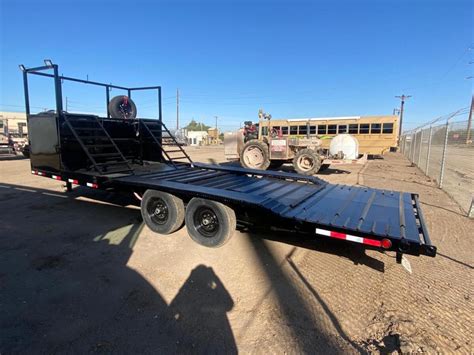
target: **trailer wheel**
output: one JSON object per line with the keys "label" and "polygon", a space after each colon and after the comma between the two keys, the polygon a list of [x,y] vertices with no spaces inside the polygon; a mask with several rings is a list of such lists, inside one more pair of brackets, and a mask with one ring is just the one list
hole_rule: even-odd
{"label": "trailer wheel", "polygon": [[319,171],[321,164],[321,159],[314,150],[310,149],[301,149],[296,155],[293,160],[293,165],[295,170],[299,173],[305,175],[312,175]]}
{"label": "trailer wheel", "polygon": [[256,140],[249,140],[244,146],[241,152],[240,157],[240,161],[242,166],[246,168],[253,169],[265,170],[269,167],[270,163],[268,146],[263,142]]}
{"label": "trailer wheel", "polygon": [[142,197],[141,206],[141,212],[143,219],[148,227],[153,231],[160,234],[170,234],[177,230],[183,225],[185,212],[183,201],[177,197],[164,192],[153,190],[147,190]]}
{"label": "trailer wheel", "polygon": [[192,198],[186,208],[186,213],[185,220],[188,233],[194,241],[203,246],[215,248],[224,245],[232,236],[236,228],[236,219],[235,212],[227,206],[221,203],[210,200],[198,198]]}
{"label": "trailer wheel", "polygon": [[137,109],[135,103],[127,96],[122,95],[114,97],[110,101],[108,107],[111,118],[117,118],[132,119],[136,118],[137,114]]}

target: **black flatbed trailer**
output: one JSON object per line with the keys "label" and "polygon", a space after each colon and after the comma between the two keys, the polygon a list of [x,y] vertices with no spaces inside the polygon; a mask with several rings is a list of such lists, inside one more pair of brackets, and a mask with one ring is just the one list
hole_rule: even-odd
{"label": "black flatbed trailer", "polygon": [[[318,178],[289,173],[245,169],[240,167],[206,164],[193,162],[163,123],[161,117],[161,87],[127,88],[60,76],[56,64],[42,67],[27,69],[23,67],[26,105],[30,143],[32,173],[66,182],[69,189],[74,184],[92,188],[133,193],[141,200],[142,214],[147,225],[153,230],[164,234],[173,232],[185,223],[191,238],[203,245],[214,247],[224,244],[236,229],[250,229],[256,226],[295,231],[302,234],[333,238],[364,245],[369,248],[396,252],[398,262],[403,254],[436,256],[436,247],[431,243],[416,194],[362,187],[330,184]],[[108,106],[110,87],[126,90],[129,99],[134,90],[157,90],[159,118],[155,119],[128,119],[96,116],[63,112],[61,86],[62,80],[71,80],[105,87]],[[56,111],[31,115],[29,107],[28,73],[54,78],[56,97]],[[43,70],[53,70],[54,74],[46,74]]]}

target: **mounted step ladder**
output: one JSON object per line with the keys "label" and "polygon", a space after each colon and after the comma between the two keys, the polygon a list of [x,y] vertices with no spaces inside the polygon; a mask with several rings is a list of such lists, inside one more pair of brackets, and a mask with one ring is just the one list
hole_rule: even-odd
{"label": "mounted step ladder", "polygon": [[[180,165],[187,165],[188,162],[193,168],[194,164],[189,156],[168,129],[164,123],[158,121],[144,120],[139,120],[140,123],[145,129],[152,138],[155,143],[157,144],[168,160],[175,168],[179,168]],[[161,134],[161,143],[155,134]],[[188,160],[186,162],[181,160]]]}
{"label": "mounted step ladder", "polygon": [[97,116],[88,116],[64,114],[63,116],[67,125],[78,142],[86,154],[95,169],[101,174],[120,173],[133,173],[133,170],[128,161],[124,156],[114,141],[108,133]]}

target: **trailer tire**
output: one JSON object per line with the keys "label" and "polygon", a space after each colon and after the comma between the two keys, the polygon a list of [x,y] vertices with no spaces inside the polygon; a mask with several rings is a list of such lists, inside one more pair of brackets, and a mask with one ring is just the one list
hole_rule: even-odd
{"label": "trailer tire", "polygon": [[293,166],[296,171],[300,174],[305,175],[312,175],[319,171],[321,164],[321,160],[317,153],[314,150],[306,148],[308,149],[303,149],[299,151],[295,156],[293,160]]}
{"label": "trailer tire", "polygon": [[141,206],[141,213],[146,225],[154,232],[161,234],[169,234],[174,232],[182,226],[184,221],[185,210],[183,201],[179,198],[168,193],[154,190],[148,190],[142,195]]}
{"label": "trailer tire", "polygon": [[243,167],[250,169],[266,170],[270,165],[268,145],[263,142],[254,139],[247,142],[244,146],[240,154],[240,162]]}
{"label": "trailer tire", "polygon": [[116,96],[110,100],[108,107],[109,113],[112,118],[134,119],[137,115],[137,109],[135,104],[132,99],[127,96],[122,95]]}
{"label": "trailer tire", "polygon": [[236,219],[235,212],[230,207],[218,202],[210,200],[198,198],[192,198],[186,208],[186,214],[185,218],[187,231],[189,235],[194,241],[203,246],[214,248],[224,245],[232,236],[236,228]]}

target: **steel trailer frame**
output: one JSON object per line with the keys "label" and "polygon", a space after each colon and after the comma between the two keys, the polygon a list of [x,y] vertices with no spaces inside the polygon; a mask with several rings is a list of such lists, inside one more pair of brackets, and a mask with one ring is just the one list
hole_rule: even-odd
{"label": "steel trailer frame", "polygon": [[[66,182],[69,190],[73,184],[99,189],[127,192],[141,195],[148,190],[162,191],[178,197],[186,203],[196,197],[215,201],[227,205],[236,212],[238,229],[250,229],[264,225],[271,229],[294,231],[303,234],[342,240],[361,244],[366,247],[383,251],[395,251],[399,263],[403,254],[436,256],[436,247],[432,245],[416,194],[382,190],[356,186],[332,185],[318,178],[291,173],[246,169],[237,167],[188,162],[177,165],[163,158],[164,147],[163,137],[160,133],[157,143],[160,159],[146,163],[142,161],[131,165],[131,171],[105,172],[82,169],[70,169],[62,164],[58,168],[33,163],[35,151],[32,151],[32,174],[47,177]],[[135,90],[158,90],[158,120],[137,119],[137,125],[154,122],[162,126],[161,86],[130,88],[68,77],[60,75],[56,64],[27,69],[22,65],[26,109],[28,121],[54,120],[57,124],[77,116],[63,111],[62,100],[62,79],[106,87],[106,103],[108,107],[110,87],[126,90],[129,95]],[[32,115],[30,111],[28,80],[28,74],[52,77],[55,85],[56,112],[45,115]],[[83,115],[78,117],[83,123],[98,120],[106,124],[101,128],[114,140],[113,132],[107,132],[122,122],[111,117],[109,112],[106,118],[90,115]],[[58,146],[58,153],[61,157],[70,154],[66,147]],[[46,74],[41,71],[53,69],[53,74]],[[58,136],[65,133],[58,125]],[[30,138],[35,137],[33,128]],[[146,150],[153,150],[147,145]]]}

